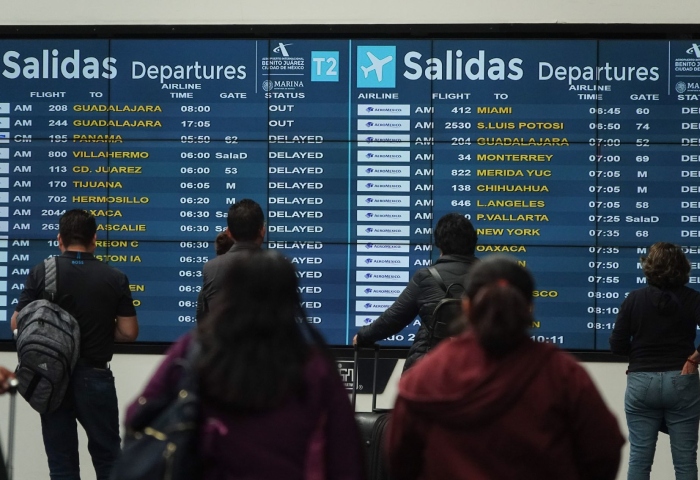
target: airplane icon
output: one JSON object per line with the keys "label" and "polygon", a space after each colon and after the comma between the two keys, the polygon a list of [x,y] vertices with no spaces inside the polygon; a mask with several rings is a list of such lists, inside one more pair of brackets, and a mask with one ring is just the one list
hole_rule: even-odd
{"label": "airplane icon", "polygon": [[378,58],[370,52],[366,52],[367,55],[372,64],[371,66],[367,67],[362,66],[360,67],[364,73],[364,77],[368,78],[370,72],[375,70],[377,77],[377,81],[380,82],[382,81],[383,71],[383,66],[389,62],[393,60],[393,56],[390,55],[382,59]]}

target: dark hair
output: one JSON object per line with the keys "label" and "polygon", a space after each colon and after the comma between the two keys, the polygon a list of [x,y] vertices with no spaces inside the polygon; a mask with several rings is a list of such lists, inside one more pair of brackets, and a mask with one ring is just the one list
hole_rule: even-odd
{"label": "dark hair", "polygon": [[463,215],[459,213],[450,213],[443,216],[439,219],[435,228],[435,244],[443,254],[448,255],[454,254],[463,255],[473,255],[474,253],[478,238],[475,230],[471,222]]}
{"label": "dark hair", "polygon": [[226,232],[220,232],[217,236],[215,240],[215,246],[216,256],[221,255],[227,252],[233,246],[234,242],[233,238]]}
{"label": "dark hair", "polygon": [[256,202],[250,199],[243,199],[231,205],[228,211],[227,223],[229,231],[235,241],[253,241],[257,239],[261,230],[265,224],[265,218],[261,206]]}
{"label": "dark hair", "polygon": [[64,247],[68,247],[74,245],[80,245],[86,247],[90,247],[95,236],[97,228],[95,217],[85,210],[79,209],[73,209],[64,213],[59,220],[59,232]]}
{"label": "dark hair", "polygon": [[203,395],[215,403],[229,409],[241,411],[264,411],[278,406],[292,395],[304,395],[304,368],[311,350],[307,333],[318,346],[323,340],[306,321],[300,302],[296,270],[289,260],[273,250],[233,252],[233,260],[225,273],[229,281],[210,304],[210,311],[200,325],[199,334],[203,353],[198,365],[200,374]]}
{"label": "dark hair", "polygon": [[689,281],[690,265],[681,247],[667,242],[657,242],[651,246],[646,257],[641,257],[640,260],[644,273],[647,279],[648,284],[665,290],[678,288],[684,285]]}
{"label": "dark hair", "polygon": [[535,287],[533,278],[527,270],[510,257],[499,255],[488,258],[476,264],[469,273],[465,287],[465,296],[470,300],[469,323],[476,335],[480,344],[489,355],[496,357],[505,356],[527,339],[528,331],[532,324],[531,308],[533,291]]}

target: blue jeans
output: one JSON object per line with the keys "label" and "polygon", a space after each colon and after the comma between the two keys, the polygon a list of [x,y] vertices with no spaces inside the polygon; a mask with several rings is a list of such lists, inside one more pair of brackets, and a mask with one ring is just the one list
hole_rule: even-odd
{"label": "blue jeans", "polygon": [[88,447],[96,473],[97,480],[108,480],[113,465],[120,453],[120,443],[117,396],[112,372],[108,369],[99,369],[78,365],[74,370],[66,396],[60,407],[55,411],[41,416],[43,440],[48,460],[51,480],[80,480],[77,425],[76,420],[80,422],[88,435]]}
{"label": "blue jeans", "polygon": [[700,416],[700,380],[697,373],[690,375],[680,375],[679,371],[667,372],[634,372],[628,374],[625,398],[625,411],[629,432],[630,452],[628,480],[649,480],[659,429],[664,419],[668,429],[676,480],[697,480],[698,476],[697,462],[698,429]]}

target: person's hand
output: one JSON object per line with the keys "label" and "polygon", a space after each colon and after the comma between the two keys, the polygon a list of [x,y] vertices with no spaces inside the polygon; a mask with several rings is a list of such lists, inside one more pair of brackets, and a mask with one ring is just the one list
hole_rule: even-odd
{"label": "person's hand", "polygon": [[681,372],[681,375],[687,375],[694,374],[698,372],[698,365],[690,361],[686,361]]}
{"label": "person's hand", "polygon": [[9,370],[4,367],[0,366],[0,394],[5,393],[10,389],[9,381],[14,378],[15,378],[15,374]]}
{"label": "person's hand", "polygon": [[357,339],[358,341],[357,333],[353,338],[352,342],[353,346],[357,346]]}

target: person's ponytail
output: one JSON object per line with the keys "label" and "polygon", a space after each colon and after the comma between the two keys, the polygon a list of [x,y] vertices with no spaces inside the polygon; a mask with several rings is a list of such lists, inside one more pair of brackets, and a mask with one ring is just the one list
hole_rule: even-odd
{"label": "person's ponytail", "polygon": [[502,357],[511,351],[527,338],[528,330],[532,323],[532,317],[529,304],[518,289],[505,282],[501,284],[496,283],[482,287],[471,302],[469,322],[480,344],[489,355],[495,357]]}
{"label": "person's ponytail", "polygon": [[522,267],[512,256],[494,255],[477,263],[467,277],[465,285],[465,295],[469,300],[468,322],[485,351],[492,356],[504,356],[513,350],[528,337],[528,329],[532,326],[533,319],[531,311],[534,286],[534,280],[526,268]]}

